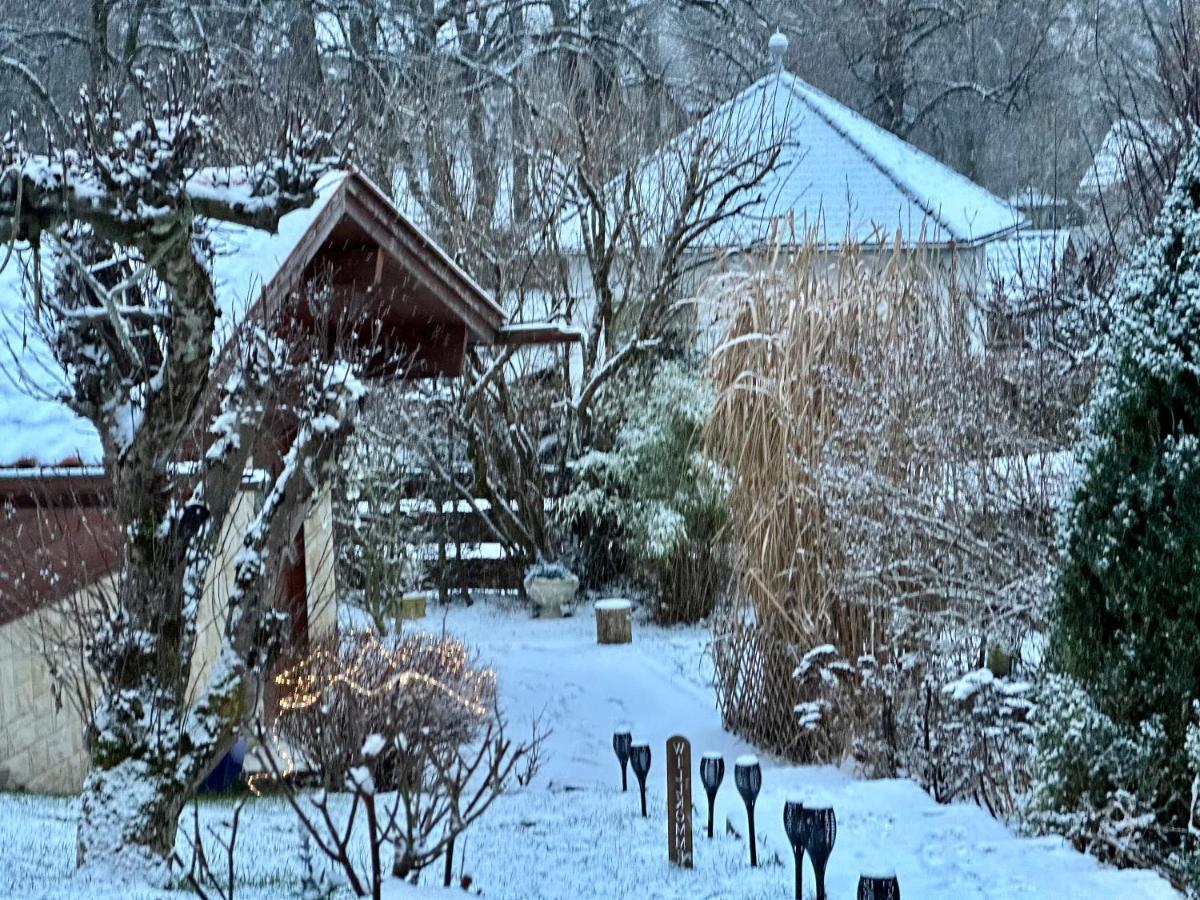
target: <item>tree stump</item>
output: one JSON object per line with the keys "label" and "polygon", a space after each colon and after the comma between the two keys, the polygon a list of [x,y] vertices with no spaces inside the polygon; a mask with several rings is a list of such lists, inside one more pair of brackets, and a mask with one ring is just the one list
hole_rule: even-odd
{"label": "tree stump", "polygon": [[595,610],[598,644],[628,644],[632,642],[632,631],[631,618],[632,602],[622,599],[609,599],[596,602]]}

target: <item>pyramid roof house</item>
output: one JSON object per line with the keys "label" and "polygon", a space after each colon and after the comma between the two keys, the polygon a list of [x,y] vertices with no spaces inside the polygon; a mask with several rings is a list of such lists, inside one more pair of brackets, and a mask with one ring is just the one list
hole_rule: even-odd
{"label": "pyramid roof house", "polygon": [[[975,248],[1012,233],[1026,222],[1021,212],[977,183],[790,73],[781,66],[717,108],[642,161],[637,181],[644,203],[650,207],[682,189],[691,159],[688,150],[706,141],[711,150],[713,171],[729,170],[728,183],[709,192],[710,206],[698,215],[716,213],[718,199],[739,180],[750,180],[750,167],[739,160],[756,160],[761,180],[736,203],[740,208],[707,231],[698,246],[712,250],[749,249],[776,240],[788,243],[812,236],[829,250],[846,244],[899,243],[906,248]],[[566,220],[559,238],[566,247],[581,247],[578,219]],[[778,154],[765,173],[762,167],[778,146]]]}

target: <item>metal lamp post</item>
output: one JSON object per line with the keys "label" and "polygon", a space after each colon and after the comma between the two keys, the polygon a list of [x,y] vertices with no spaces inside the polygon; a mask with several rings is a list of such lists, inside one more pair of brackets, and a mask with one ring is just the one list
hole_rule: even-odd
{"label": "metal lamp post", "polygon": [[632,742],[631,730],[621,726],[613,735],[613,748],[621,767],[622,792],[627,791],[627,770]]}
{"label": "metal lamp post", "polygon": [[804,807],[799,813],[801,828],[801,842],[811,858],[817,883],[817,900],[825,900],[825,874],[827,863],[836,841],[837,827],[834,810],[830,807]]}
{"label": "metal lamp post", "polygon": [[897,877],[891,873],[876,875],[862,875],[858,883],[857,900],[900,900],[900,889]]}
{"label": "metal lamp post", "polygon": [[714,835],[714,809],[715,799],[724,776],[725,770],[724,759],[720,753],[708,752],[702,757],[700,765],[700,776],[708,798],[708,838],[712,839]]}
{"label": "metal lamp post", "polygon": [[761,788],[762,778],[761,768],[755,756],[744,756],[737,760],[735,766],[735,783],[746,807],[748,819],[748,831],[750,847],[750,862],[752,867],[757,867],[757,853],[755,832],[754,809],[755,802]]}
{"label": "metal lamp post", "polygon": [[646,780],[651,764],[651,750],[648,743],[639,742],[631,744],[630,753],[630,760],[639,784],[642,816],[647,818]]}
{"label": "metal lamp post", "polygon": [[803,874],[804,839],[802,816],[804,807],[801,801],[788,799],[785,803],[783,814],[785,829],[793,850],[795,865],[795,900],[802,900],[803,896],[802,890]]}

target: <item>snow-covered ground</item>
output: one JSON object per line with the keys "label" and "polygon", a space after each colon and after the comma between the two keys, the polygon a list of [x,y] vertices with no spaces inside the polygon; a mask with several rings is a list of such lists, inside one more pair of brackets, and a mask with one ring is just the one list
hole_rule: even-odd
{"label": "snow-covered ground", "polygon": [[[633,646],[596,646],[590,614],[559,621],[532,621],[522,614],[479,604],[442,615],[432,610],[423,627],[447,630],[468,640],[498,671],[501,695],[514,736],[523,736],[537,717],[549,731],[541,772],[532,785],[503,797],[459,846],[458,863],[484,897],[508,900],[543,898],[755,898],[790,897],[793,865],[781,822],[784,799],[796,794],[822,797],[835,807],[840,828],[828,875],[829,900],[852,900],[860,871],[894,867],[908,900],[994,900],[1014,898],[1179,898],[1166,882],[1149,872],[1109,870],[1056,840],[1020,838],[975,806],[939,806],[910,781],[859,781],[836,769],[778,765],[763,757],[763,789],[757,811],[761,868],[751,870],[742,836],[746,817],[732,782],[733,760],[753,749],[722,730],[711,690],[703,630],[636,627]],[[0,795],[0,895],[7,897],[131,896],[121,885],[73,882],[74,838],[71,802],[63,799]],[[667,864],[664,741],[676,732],[691,739],[694,766],[704,751],[724,752],[729,770],[717,802],[718,837],[710,843],[704,835],[704,793],[695,774],[696,869],[685,872]],[[268,799],[253,803],[244,813],[238,863],[243,874],[240,897],[289,897],[297,894],[299,871],[295,825],[282,802]],[[623,796],[610,740],[615,723],[631,723],[635,737],[652,743],[651,818],[642,820],[634,788]],[[203,804],[203,817],[216,821],[228,810],[217,801]],[[429,889],[412,894],[423,899],[443,892]],[[440,884],[440,865],[427,878]]]}

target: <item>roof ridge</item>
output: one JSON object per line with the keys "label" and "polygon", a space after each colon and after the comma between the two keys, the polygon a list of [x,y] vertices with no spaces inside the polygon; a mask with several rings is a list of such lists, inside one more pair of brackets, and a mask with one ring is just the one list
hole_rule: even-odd
{"label": "roof ridge", "polygon": [[[976,243],[1007,232],[1011,229],[974,236],[959,234],[939,206],[936,211],[927,198],[890,166],[883,163],[877,156],[866,149],[861,142],[849,133],[842,123],[836,121],[809,96],[809,92],[827,100],[884,137],[897,143],[907,150],[935,164],[963,184],[991,194],[988,190],[941,160],[875,123],[862,114],[787,70],[781,70],[773,75],[780,80],[786,75],[788,90],[858,151],[860,155],[879,171],[916,205],[926,213],[934,223],[943,228],[957,241],[965,243]],[[1019,213],[1014,210],[1013,228],[1019,227]],[[997,204],[1011,206],[996,196]]]}

